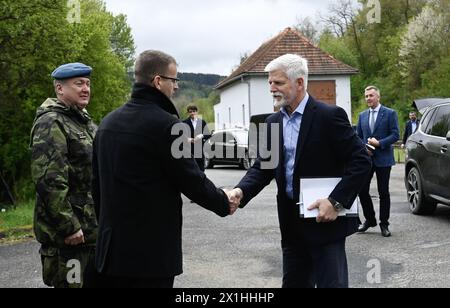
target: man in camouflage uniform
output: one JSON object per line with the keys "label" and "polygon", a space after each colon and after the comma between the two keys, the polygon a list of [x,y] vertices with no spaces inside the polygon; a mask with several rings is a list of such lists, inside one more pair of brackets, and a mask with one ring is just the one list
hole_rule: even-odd
{"label": "man in camouflage uniform", "polygon": [[96,130],[91,118],[85,109],[90,99],[90,78],[91,68],[81,63],[74,63],[61,66],[52,73],[57,99],[47,99],[38,110],[31,134],[32,166],[32,175],[36,188],[37,195],[34,219],[34,229],[37,240],[42,244],[40,251],[43,269],[43,280],[46,285],[58,288],[75,288],[86,287],[92,270],[98,228],[91,192],[92,145]]}

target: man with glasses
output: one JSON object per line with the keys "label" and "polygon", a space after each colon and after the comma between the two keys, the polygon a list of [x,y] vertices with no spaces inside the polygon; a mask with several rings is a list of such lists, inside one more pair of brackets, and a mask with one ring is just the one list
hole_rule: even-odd
{"label": "man with glasses", "polygon": [[205,121],[199,118],[198,107],[194,105],[189,105],[187,109],[189,116],[190,117],[183,122],[189,126],[190,130],[190,138],[188,138],[188,142],[192,145],[191,150],[192,155],[196,161],[200,169],[203,171],[205,170],[204,163],[204,152],[203,150],[204,144],[211,136],[209,130]]}
{"label": "man with glasses", "polygon": [[103,287],[132,288],[173,288],[174,277],[182,273],[182,193],[206,209],[213,211],[218,215],[224,217],[234,212],[236,208],[230,206],[228,196],[208,180],[192,158],[184,158],[176,159],[171,147],[181,136],[171,134],[176,125],[183,125],[173,104],[170,99],[178,88],[177,81],[177,64],[174,58],[160,51],[145,51],[138,57],[135,67],[135,82],[130,101],[106,117],[100,125],[94,144],[93,167],[93,194],[99,225],[98,249],[96,255],[96,268],[102,275]]}

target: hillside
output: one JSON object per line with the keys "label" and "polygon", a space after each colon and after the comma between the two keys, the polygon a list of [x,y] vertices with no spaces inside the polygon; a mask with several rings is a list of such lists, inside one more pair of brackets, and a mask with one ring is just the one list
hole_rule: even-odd
{"label": "hillside", "polygon": [[178,78],[180,79],[179,88],[174,98],[174,102],[180,113],[180,115],[183,119],[187,117],[186,107],[190,104],[196,104],[200,111],[200,114],[205,121],[209,123],[214,122],[214,117],[213,106],[219,102],[219,94],[214,90],[214,86],[225,77],[217,75],[209,74],[183,73],[179,73]]}
{"label": "hillside", "polygon": [[181,80],[183,81],[187,81],[196,83],[202,85],[214,87],[216,85],[223,79],[227,77],[218,75],[208,74],[187,73],[179,73],[178,75]]}

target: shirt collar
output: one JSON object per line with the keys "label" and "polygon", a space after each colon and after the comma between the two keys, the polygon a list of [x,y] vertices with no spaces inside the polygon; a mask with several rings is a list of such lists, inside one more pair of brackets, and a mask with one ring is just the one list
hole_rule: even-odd
{"label": "shirt collar", "polygon": [[[298,114],[303,115],[308,101],[309,101],[310,96],[307,92],[304,98],[300,103],[296,110],[292,113],[292,117],[293,116],[296,114]],[[282,106],[281,111],[285,117],[286,115],[289,119],[289,115],[284,106],[283,108]]]}
{"label": "shirt collar", "polygon": [[370,108],[370,111],[377,111],[375,112],[379,113],[382,106],[380,103],[377,108],[374,109]]}

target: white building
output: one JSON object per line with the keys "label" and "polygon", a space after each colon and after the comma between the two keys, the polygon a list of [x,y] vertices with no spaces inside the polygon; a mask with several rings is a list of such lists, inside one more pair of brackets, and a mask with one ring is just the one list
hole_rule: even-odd
{"label": "white building", "polygon": [[309,68],[309,77],[308,92],[316,99],[328,103],[337,105],[345,109],[351,120],[351,89],[350,76],[359,73],[356,69],[337,60],[314,45],[299,32],[288,27],[276,37],[265,43],[228,77],[215,87],[220,91],[221,102],[214,107],[215,115],[216,130],[239,126],[248,127],[252,115],[274,113],[273,100],[269,90],[268,79],[268,74],[264,72],[264,68],[274,59],[288,53],[300,55],[308,60]]}

